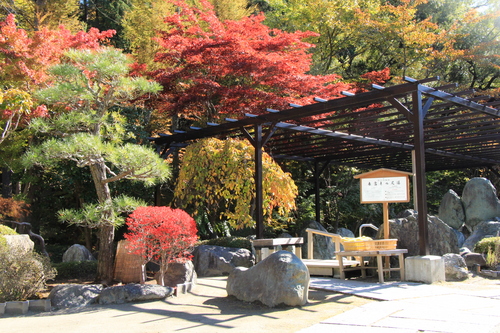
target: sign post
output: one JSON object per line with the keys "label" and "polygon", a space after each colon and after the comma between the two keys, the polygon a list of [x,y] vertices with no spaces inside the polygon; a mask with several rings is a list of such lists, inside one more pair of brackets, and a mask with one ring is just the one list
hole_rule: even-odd
{"label": "sign post", "polygon": [[389,224],[388,203],[403,202],[409,202],[410,198],[409,185],[409,177],[412,173],[382,168],[362,174],[354,176],[355,179],[360,179],[360,199],[361,203],[383,203],[384,225],[384,238],[389,239]]}
{"label": "sign post", "polygon": [[[362,174],[354,176],[355,179],[360,179],[360,199],[361,203],[383,203],[383,235],[384,239],[390,239],[389,214],[388,204],[398,202],[409,202],[410,198],[409,185],[409,177],[412,173],[382,168]],[[387,268],[389,265],[388,258],[386,258],[385,265]]]}

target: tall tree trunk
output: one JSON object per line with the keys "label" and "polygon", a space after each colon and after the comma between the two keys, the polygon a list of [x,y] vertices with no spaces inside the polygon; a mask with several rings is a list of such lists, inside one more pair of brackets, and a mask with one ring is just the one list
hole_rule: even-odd
{"label": "tall tree trunk", "polygon": [[6,167],[2,167],[2,197],[5,198],[11,198],[12,196],[12,177],[13,171]]}
{"label": "tall tree trunk", "polygon": [[109,284],[113,281],[114,259],[114,225],[112,224],[111,217],[113,214],[113,209],[111,205],[112,199],[108,183],[105,182],[106,178],[106,164],[103,161],[90,165],[91,172],[99,201],[104,207],[102,213],[103,224],[99,229],[98,235],[99,241],[99,245],[97,281],[103,281]]}

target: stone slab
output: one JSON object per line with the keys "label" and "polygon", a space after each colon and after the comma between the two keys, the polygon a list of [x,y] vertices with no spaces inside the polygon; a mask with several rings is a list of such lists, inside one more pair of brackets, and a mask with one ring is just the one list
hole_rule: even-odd
{"label": "stone slab", "polygon": [[314,289],[327,290],[378,300],[398,300],[419,297],[434,296],[438,295],[454,293],[455,290],[432,285],[408,282],[393,281],[381,283],[369,283],[352,280],[342,280],[324,277],[322,278],[316,277],[312,277],[310,283],[310,288]]}
{"label": "stone slab", "polygon": [[29,300],[29,309],[30,311],[43,312],[47,312],[51,311],[51,300],[49,299],[40,299],[38,300]]}
{"label": "stone slab", "polygon": [[448,332],[453,333],[464,332],[462,333],[477,332],[489,332],[495,327],[490,325],[484,325],[481,323],[458,323],[451,320],[429,320],[421,319],[401,318],[393,317],[392,316],[382,320],[377,323],[377,326],[382,327],[390,327],[395,328],[410,329],[414,332],[439,332],[444,333]]}
{"label": "stone slab", "polygon": [[426,256],[420,256],[408,257],[405,259],[406,275],[406,279],[409,281],[429,283],[429,284],[440,281],[445,281],[445,266],[444,259],[439,256],[435,256],[430,255]]}
{"label": "stone slab", "polygon": [[4,303],[0,303],[0,315],[3,315],[5,312],[6,304]]}
{"label": "stone slab", "polygon": [[10,314],[25,314],[28,312],[29,308],[29,301],[12,301],[10,302],[6,302],[6,304],[5,313]]}

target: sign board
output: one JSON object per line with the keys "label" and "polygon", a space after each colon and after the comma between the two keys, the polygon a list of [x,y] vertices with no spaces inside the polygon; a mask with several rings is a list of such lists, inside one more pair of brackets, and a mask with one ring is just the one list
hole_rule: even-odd
{"label": "sign board", "polygon": [[410,173],[386,169],[378,169],[378,170],[355,176],[355,178],[360,178],[360,189],[361,203],[374,203],[397,202],[410,202],[409,187],[409,177]]}
{"label": "sign board", "polygon": [[408,191],[408,177],[384,177],[382,178],[367,178],[361,179],[361,203],[370,203],[393,202],[409,202]]}

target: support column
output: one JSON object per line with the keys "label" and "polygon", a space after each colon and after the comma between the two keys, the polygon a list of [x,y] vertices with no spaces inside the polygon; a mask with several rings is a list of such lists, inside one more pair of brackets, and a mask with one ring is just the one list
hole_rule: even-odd
{"label": "support column", "polygon": [[262,125],[255,125],[255,136],[254,140],[255,156],[255,175],[254,177],[256,194],[255,197],[256,212],[255,210],[256,220],[256,236],[258,240],[264,238],[263,211],[263,195],[262,182],[263,178],[262,165],[262,150],[263,146],[262,137]]}
{"label": "support column", "polygon": [[415,169],[415,183],[417,199],[418,224],[419,234],[419,249],[420,255],[424,256],[429,254],[428,238],[427,209],[426,177],[425,174],[425,150],[424,139],[423,120],[426,113],[422,106],[422,93],[418,90],[413,93],[413,115],[412,119],[414,127],[414,133],[415,159],[414,163]]}
{"label": "support column", "polygon": [[315,218],[316,222],[320,223],[321,210],[320,195],[320,185],[319,180],[320,172],[319,168],[320,168],[319,162],[315,160],[314,163],[314,170],[315,190]]}

